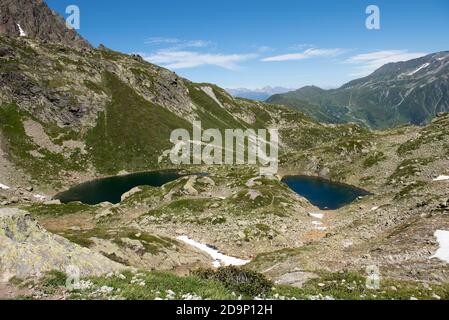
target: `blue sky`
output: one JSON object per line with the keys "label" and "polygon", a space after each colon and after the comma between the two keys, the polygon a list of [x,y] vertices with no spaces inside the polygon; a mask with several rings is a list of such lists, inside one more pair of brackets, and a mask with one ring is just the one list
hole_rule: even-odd
{"label": "blue sky", "polygon": [[[48,5],[65,16],[65,7],[71,4],[78,5],[81,11],[81,28],[79,32],[95,46],[101,43],[112,49],[128,53],[139,53],[150,61],[169,68],[192,81],[215,83],[225,88],[279,86],[294,88],[312,84],[327,88],[338,86],[350,80],[367,74],[386,62],[406,60],[437,51],[449,50],[449,0],[347,0],[343,1],[331,0],[280,0],[276,1],[254,0],[227,0],[223,1],[201,0],[130,0],[126,1],[90,0],[47,0]],[[381,30],[369,30],[365,27],[366,7],[373,4],[379,6]]]}

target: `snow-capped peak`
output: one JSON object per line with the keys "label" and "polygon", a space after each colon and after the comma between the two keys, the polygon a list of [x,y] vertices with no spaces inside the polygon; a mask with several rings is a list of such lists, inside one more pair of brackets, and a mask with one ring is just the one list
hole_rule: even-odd
{"label": "snow-capped peak", "polygon": [[23,37],[27,36],[26,32],[24,31],[20,25],[21,24],[17,24],[18,28],[19,28],[20,36]]}

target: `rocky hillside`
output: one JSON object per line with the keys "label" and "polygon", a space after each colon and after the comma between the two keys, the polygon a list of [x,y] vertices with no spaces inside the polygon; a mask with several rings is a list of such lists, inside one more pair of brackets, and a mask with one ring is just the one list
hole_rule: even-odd
{"label": "rocky hillside", "polygon": [[284,104],[306,113],[319,121],[334,123],[356,122],[361,125],[373,128],[385,128],[403,124],[409,124],[422,125],[428,123],[440,112],[447,112],[449,108],[449,52],[440,52],[420,58],[404,62],[392,63],[385,65],[367,77],[349,82],[340,88],[331,90],[325,90],[315,87],[305,87],[295,91],[270,97],[267,101],[271,103]]}
{"label": "rocky hillside", "polygon": [[90,44],[85,40],[75,31],[67,28],[65,20],[54,11],[50,9],[43,0],[2,0],[0,3],[0,35],[4,35],[12,37],[24,36],[42,40],[61,43],[69,46],[81,48],[90,48]]}
{"label": "rocky hillside", "polygon": [[[178,128],[192,129],[192,121],[201,119],[203,129],[212,128],[261,128],[276,127],[280,130],[282,149],[311,147],[330,138],[342,135],[353,126],[343,126],[338,129],[323,126],[288,108],[232,97],[224,90],[214,85],[194,83],[182,78],[170,71],[146,62],[138,56],[126,55],[105,48],[95,49],[74,49],[60,44],[22,37],[16,38],[0,37],[0,136],[5,162],[38,183],[43,180],[48,184],[71,183],[96,176],[116,174],[122,171],[134,172],[171,165],[166,163],[159,164],[158,159],[164,151],[172,147],[169,140],[171,131]],[[18,175],[9,170],[10,180],[17,180]]]}
{"label": "rocky hillside", "polygon": [[[4,164],[0,172],[3,176],[2,183],[8,185],[42,185],[52,191],[74,183],[100,176],[172,166],[166,162],[159,163],[160,156],[173,145],[169,140],[171,132],[175,129],[182,128],[192,131],[192,121],[201,120],[203,129],[214,128],[221,129],[278,128],[281,136],[281,153],[293,149],[307,149],[334,138],[339,138],[352,130],[356,133],[362,130],[351,125],[336,128],[319,124],[301,113],[292,111],[288,108],[240,98],[234,98],[224,90],[212,84],[191,82],[168,70],[144,61],[140,56],[122,54],[101,46],[97,49],[84,45],[77,45],[73,39],[83,39],[75,33],[72,38],[64,40],[59,34],[69,35],[59,18],[41,0],[1,1],[3,21],[8,21],[8,30],[14,29],[20,22],[21,15],[29,13],[33,18],[27,19],[30,26],[23,24],[22,29],[27,32],[26,37],[10,30],[0,38],[0,158]],[[55,31],[47,32],[49,27]]]}

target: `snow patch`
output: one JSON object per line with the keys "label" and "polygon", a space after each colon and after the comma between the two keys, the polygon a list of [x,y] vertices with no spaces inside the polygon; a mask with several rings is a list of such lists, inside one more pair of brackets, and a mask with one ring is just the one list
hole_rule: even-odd
{"label": "snow patch", "polygon": [[5,185],[0,183],[0,189],[7,190],[11,188]]}
{"label": "snow patch", "polygon": [[323,219],[324,218],[324,214],[318,213],[309,213],[308,212],[309,216],[319,219]]}
{"label": "snow patch", "polygon": [[379,208],[380,207],[376,206],[370,209],[372,210],[369,211],[375,211],[379,209]]}
{"label": "snow patch", "polygon": [[204,86],[206,87],[201,87],[201,89],[221,107],[224,108],[222,104],[218,99],[215,94],[212,88],[208,86]]}
{"label": "snow patch", "polygon": [[227,256],[221,253],[217,250],[212,248],[207,245],[203,244],[191,239],[187,236],[178,236],[177,239],[202,251],[210,255],[214,260],[213,265],[214,267],[227,266],[241,266],[246,264],[250,262],[250,260],[244,260],[233,257]]}
{"label": "snow patch", "polygon": [[421,70],[428,67],[430,64],[431,63],[426,63],[424,64],[417,69],[412,72],[407,75],[409,76],[413,75],[415,74]]}
{"label": "snow patch", "polygon": [[19,29],[20,36],[23,37],[27,36],[26,32],[21,28],[20,24],[17,24],[17,25]]}
{"label": "snow patch", "polygon": [[449,176],[445,175],[442,175],[434,179],[432,180],[434,181],[444,181],[449,180]]}
{"label": "snow patch", "polygon": [[437,258],[448,263],[449,263],[449,231],[439,230],[437,230],[434,235],[439,243],[440,247],[432,258]]}

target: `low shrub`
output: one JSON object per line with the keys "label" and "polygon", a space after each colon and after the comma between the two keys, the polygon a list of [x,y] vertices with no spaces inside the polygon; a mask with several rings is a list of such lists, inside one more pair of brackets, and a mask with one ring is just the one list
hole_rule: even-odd
{"label": "low shrub", "polygon": [[227,289],[246,296],[253,297],[265,295],[269,292],[273,286],[273,283],[262,274],[253,271],[230,266],[231,267],[223,267],[216,270],[206,269],[201,269],[194,272],[194,275],[204,279],[217,281],[223,284]]}

